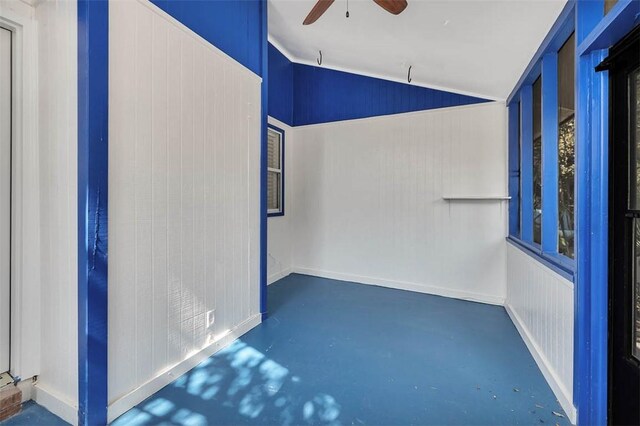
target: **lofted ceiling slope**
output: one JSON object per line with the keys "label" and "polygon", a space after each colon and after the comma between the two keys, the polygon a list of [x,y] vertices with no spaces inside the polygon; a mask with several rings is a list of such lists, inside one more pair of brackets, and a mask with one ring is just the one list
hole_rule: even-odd
{"label": "lofted ceiling slope", "polygon": [[566,0],[408,0],[409,4],[404,12],[394,17],[370,0],[348,0],[350,17],[346,19],[347,0],[337,0],[317,22],[303,27],[302,22],[315,3],[315,0],[269,0],[269,40],[294,62],[317,65],[318,50],[322,50],[324,67],[378,77],[394,81],[406,82],[408,68],[411,64],[412,84],[496,100],[506,99],[565,5]]}

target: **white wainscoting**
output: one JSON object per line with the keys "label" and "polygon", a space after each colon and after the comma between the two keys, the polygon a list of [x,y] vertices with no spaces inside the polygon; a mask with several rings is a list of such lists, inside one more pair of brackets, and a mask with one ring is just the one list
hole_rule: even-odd
{"label": "white wainscoting", "polygon": [[268,122],[273,125],[281,129],[285,132],[285,157],[284,161],[285,169],[284,187],[285,191],[285,212],[284,216],[276,216],[268,218],[268,251],[267,255],[268,259],[267,267],[268,283],[270,284],[290,274],[292,270],[292,258],[293,238],[292,229],[293,205],[291,196],[292,192],[292,167],[294,147],[294,139],[295,129],[269,116]]}
{"label": "white wainscoting", "polygon": [[506,194],[506,165],[505,108],[503,103],[482,104],[299,127],[295,128],[293,161],[286,166],[293,169],[293,178],[286,184],[293,187],[293,271],[302,273],[405,289],[502,305],[506,295],[506,249],[507,203],[502,200],[443,200],[444,196],[497,196]]}
{"label": "white wainscoting", "polygon": [[41,226],[41,336],[40,370],[34,393],[37,402],[70,423],[77,423],[78,394],[77,279],[77,11],[76,2],[59,0],[39,3],[36,8],[39,36],[39,115]]}
{"label": "white wainscoting", "polygon": [[560,403],[572,422],[576,423],[576,410],[573,404],[573,353],[574,331],[574,284],[553,271],[515,245],[507,243],[507,262],[508,279],[506,309]]}
{"label": "white wainscoting", "polygon": [[[200,354],[214,352],[217,343],[230,334],[259,323],[259,200],[261,79],[147,1],[130,0],[110,2],[109,197],[109,420],[113,419],[166,384],[160,377],[168,371],[180,371]],[[209,325],[210,314],[213,309],[215,321]]]}

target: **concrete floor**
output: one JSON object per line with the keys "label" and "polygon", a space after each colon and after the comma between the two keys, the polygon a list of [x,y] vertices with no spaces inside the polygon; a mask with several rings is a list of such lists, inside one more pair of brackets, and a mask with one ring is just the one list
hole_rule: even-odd
{"label": "concrete floor", "polygon": [[[177,424],[184,425],[269,425],[273,424],[476,425],[566,425],[570,423],[503,308],[489,305],[294,274],[269,287],[269,316],[268,320],[116,420],[115,425]],[[49,416],[27,418],[28,410],[1,426],[50,424],[51,414],[34,404]]]}
{"label": "concrete floor", "polygon": [[35,425],[58,426],[67,425],[67,423],[44,408],[31,401],[27,401],[23,406],[21,413],[2,422],[0,422],[0,425],[5,426],[23,426]]}

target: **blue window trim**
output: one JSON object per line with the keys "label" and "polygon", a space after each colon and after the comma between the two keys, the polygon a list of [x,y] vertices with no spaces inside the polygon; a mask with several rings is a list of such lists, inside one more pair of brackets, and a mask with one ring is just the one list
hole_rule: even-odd
{"label": "blue window trim", "polygon": [[273,129],[281,135],[281,177],[281,207],[280,212],[268,213],[268,217],[280,217],[285,215],[285,157],[285,131],[278,127],[269,123],[267,128]]}
{"label": "blue window trim", "polygon": [[[574,365],[573,402],[577,410],[579,424],[607,424],[608,374],[608,193],[608,72],[596,73],[594,69],[607,55],[607,49],[618,41],[640,22],[640,3],[635,0],[620,0],[605,17],[603,0],[581,1],[570,0],[542,44],[508,99],[508,104],[521,95],[522,86],[531,83],[531,78],[544,54],[558,50],[574,28],[576,33],[577,52],[576,57],[576,220],[575,261],[569,268],[573,273],[575,283],[574,302]],[[528,245],[512,234],[508,240],[550,267],[560,272],[566,259],[563,255],[547,254]]]}
{"label": "blue window trim", "polygon": [[[640,3],[636,0],[619,0],[606,15],[601,19],[593,29],[580,43],[578,47],[578,56],[586,55],[595,50],[605,49],[616,43],[637,25],[640,23]],[[594,10],[592,13],[597,14],[598,10]]]}
{"label": "blue window trim", "polygon": [[577,110],[576,143],[578,148],[576,152],[576,176],[581,176],[577,182],[576,253],[579,274],[575,296],[574,379],[574,401],[578,410],[578,423],[583,424],[607,424],[608,369],[608,167],[608,72],[597,73],[593,70],[607,55],[606,51],[596,51],[582,56],[578,59],[578,79],[577,94],[580,105],[589,106]]}
{"label": "blue window trim", "polygon": [[[604,0],[579,1],[576,20],[576,38],[579,54],[576,58],[576,100],[576,176],[580,176],[576,183],[576,257],[578,261],[578,280],[575,294],[574,365],[574,402],[578,410],[578,424],[606,424],[608,404],[608,201],[609,192],[608,175],[608,122],[609,84],[607,72],[595,73],[595,68],[607,55],[607,50],[583,51],[586,40],[596,39],[593,35],[603,31],[602,23],[612,28],[622,24],[613,18],[629,2],[622,0],[604,17]],[[610,45],[619,40],[610,39]]]}
{"label": "blue window trim", "polygon": [[516,85],[507,99],[507,104],[511,103],[523,86],[532,84],[540,74],[541,66],[541,62],[544,55],[550,52],[557,52],[575,29],[576,4],[576,0],[569,0],[533,57]]}
{"label": "blue window trim", "polygon": [[552,51],[544,55],[542,59],[542,112],[541,116],[542,138],[542,198],[543,202],[542,229],[542,252],[553,253],[558,251],[558,181],[559,174],[558,165],[558,52]]}
{"label": "blue window trim", "polygon": [[261,36],[261,62],[262,72],[261,95],[261,135],[260,144],[261,148],[260,153],[260,310],[262,322],[267,319],[267,298],[268,292],[267,287],[268,283],[267,278],[267,254],[268,248],[267,244],[268,230],[267,199],[267,136],[268,114],[268,9],[267,0],[260,0]]}
{"label": "blue window trim", "polygon": [[79,0],[77,6],[78,44],[77,48],[78,72],[77,80],[78,98],[77,184],[78,192],[78,319],[78,424],[83,425],[106,424],[108,400],[107,386],[108,370],[108,159],[108,127],[109,1]]}
{"label": "blue window trim", "polygon": [[[520,116],[516,119],[517,113],[509,112],[509,153],[510,159],[518,150],[520,154],[519,170],[520,176],[519,199],[514,197],[516,203],[520,202],[519,210],[520,219],[519,228],[513,224],[514,219],[510,218],[510,231],[508,240],[553,270],[573,282],[576,275],[576,261],[558,252],[558,238],[557,234],[558,218],[557,192],[558,172],[558,152],[557,148],[558,130],[558,67],[557,53],[575,30],[576,0],[570,0],[564,8],[508,99],[508,105],[520,105]],[[533,83],[541,77],[542,91],[542,207],[542,244],[533,243]],[[512,206],[510,213],[519,211],[517,206]],[[519,141],[514,136],[520,128]],[[510,175],[517,175],[517,171],[510,170]]]}
{"label": "blue window trim", "polygon": [[552,253],[547,253],[543,252],[540,246],[525,242],[520,239],[511,236],[507,237],[507,241],[546,266],[566,279],[572,282],[575,282],[575,262],[565,256]]}

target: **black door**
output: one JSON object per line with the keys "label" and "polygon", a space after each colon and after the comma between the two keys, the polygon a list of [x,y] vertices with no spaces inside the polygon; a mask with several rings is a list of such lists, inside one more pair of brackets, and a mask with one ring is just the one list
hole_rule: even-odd
{"label": "black door", "polygon": [[609,422],[615,425],[640,425],[640,41],[638,28],[611,50],[607,66],[610,78],[610,252],[609,373]]}

